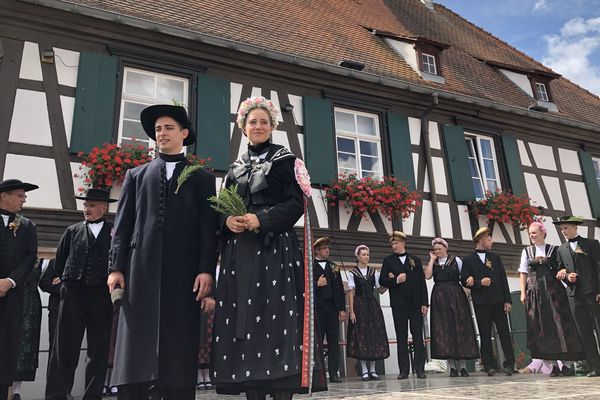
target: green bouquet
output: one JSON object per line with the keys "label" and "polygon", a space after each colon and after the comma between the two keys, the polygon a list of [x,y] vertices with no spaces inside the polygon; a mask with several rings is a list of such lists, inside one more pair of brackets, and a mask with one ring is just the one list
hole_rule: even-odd
{"label": "green bouquet", "polygon": [[212,203],[211,206],[214,210],[222,214],[230,216],[243,216],[248,212],[242,198],[237,191],[237,185],[233,185],[229,187],[221,190],[218,196],[213,196],[209,197],[209,201]]}

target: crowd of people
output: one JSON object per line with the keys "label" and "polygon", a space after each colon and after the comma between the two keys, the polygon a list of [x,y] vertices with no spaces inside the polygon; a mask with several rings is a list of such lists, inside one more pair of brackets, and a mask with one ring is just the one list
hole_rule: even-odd
{"label": "crowd of people", "polygon": [[[473,237],[475,250],[462,258],[450,253],[446,239],[434,238],[427,265],[407,250],[408,237],[398,230],[389,234],[390,254],[383,259],[381,270],[371,267],[369,248],[365,243],[355,247],[356,265],[346,272],[329,260],[331,241],[325,237],[312,242],[315,320],[306,305],[305,257],[293,226],[305,211],[307,174],[303,163],[287,149],[270,141],[278,120],[278,109],[268,98],[252,97],[241,103],[236,122],[249,141],[248,150],[228,171],[224,187],[236,189],[247,210],[244,215],[218,214],[208,199],[215,195],[215,175],[190,164],[182,150],[197,139],[184,107],[160,104],[143,109],[140,118],[146,134],[157,143],[157,158],[127,172],[114,224],[104,218],[112,199],[106,190],[93,188],[76,198],[83,200],[83,220],[67,228],[59,241],[55,260],[36,260],[37,240],[35,224],[19,213],[28,195],[39,186],[11,179],[0,182],[0,356],[0,400],[7,399],[9,386],[13,388],[12,400],[20,400],[20,382],[35,379],[41,320],[41,304],[37,286],[51,295],[48,303],[50,351],[45,394],[47,400],[71,399],[84,331],[87,335],[84,399],[99,399],[115,386],[120,400],[194,400],[196,389],[216,386],[217,394],[243,394],[249,399],[290,400],[294,394],[327,389],[327,375],[331,383],[340,383],[340,321],[348,320],[347,355],[356,360],[362,380],[379,380],[375,362],[391,355],[384,319],[376,294],[388,292],[397,341],[398,379],[408,379],[412,369],[418,379],[425,379],[426,351],[422,321],[430,311],[431,331],[431,358],[447,360],[451,377],[469,377],[466,361],[481,358],[486,375],[514,374],[515,358],[507,317],[512,305],[506,272],[501,258],[491,251],[493,243],[489,227],[480,228]],[[526,308],[528,348],[541,363],[528,371],[551,365],[550,376],[574,376],[572,361],[587,359],[593,376],[600,376],[600,358],[595,331],[600,324],[600,243],[577,235],[580,218],[569,216],[555,220],[568,242],[558,246],[545,243],[546,227],[537,221],[528,228],[531,242],[523,251],[519,268],[522,301]],[[492,348],[493,325],[499,335],[505,361],[499,365]],[[479,347],[467,292],[470,293],[480,338]],[[426,282],[435,280],[429,297]],[[568,297],[573,297],[574,311],[570,309]],[[314,323],[313,335],[304,335]],[[322,354],[326,342],[327,363]]]}

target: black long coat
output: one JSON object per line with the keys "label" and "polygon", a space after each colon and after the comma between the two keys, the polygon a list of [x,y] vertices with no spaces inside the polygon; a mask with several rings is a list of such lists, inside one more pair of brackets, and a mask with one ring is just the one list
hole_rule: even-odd
{"label": "black long coat", "polygon": [[[486,263],[482,262],[477,252],[473,252],[463,259],[463,266],[461,272],[461,283],[466,287],[466,281],[471,275],[474,279],[474,285],[470,287],[472,299],[474,304],[489,304],[512,303],[507,277],[501,258],[493,252],[486,252]],[[491,278],[492,282],[488,287],[481,285],[481,280],[487,277]]]}
{"label": "black long coat", "polygon": [[186,162],[179,162],[169,182],[165,176],[165,162],[161,158],[129,171],[126,175],[116,217],[110,257],[110,269],[124,272],[126,297],[119,316],[112,384],[117,385],[158,380],[161,385],[177,387],[196,387],[197,363],[201,309],[192,290],[197,273],[208,273],[214,276],[216,267],[216,213],[211,209],[208,198],[216,193],[214,175],[204,170],[194,172],[175,195],[177,179]]}
{"label": "black long coat", "polygon": [[600,294],[600,243],[596,240],[579,237],[577,243],[583,253],[572,253],[569,242],[563,243],[557,250],[557,260],[560,268],[566,268],[568,272],[576,272],[578,276],[576,283],[572,284],[565,279],[567,286],[567,291],[570,296],[576,296],[580,297],[587,296],[595,297],[595,295]]}
{"label": "black long coat", "polygon": [[21,217],[21,222],[15,236],[8,227],[4,227],[3,221],[0,221],[0,229],[4,230],[0,235],[0,278],[10,278],[14,280],[17,286],[9,291],[5,297],[0,298],[0,385],[10,385],[15,378],[17,363],[17,354],[22,334],[24,290],[25,282],[35,264],[37,249],[37,233],[35,224],[25,217]]}
{"label": "black long coat", "polygon": [[[405,297],[412,297],[412,304],[420,308],[420,306],[428,306],[428,295],[422,263],[419,258],[407,253],[404,265],[400,260],[399,256],[396,254],[389,255],[384,258],[380,275],[379,282],[381,286],[389,288],[390,302],[391,307],[401,307],[405,305]],[[406,273],[406,281],[402,283],[398,283],[396,279],[400,273]],[[388,276],[390,272],[394,275],[394,279]]]}

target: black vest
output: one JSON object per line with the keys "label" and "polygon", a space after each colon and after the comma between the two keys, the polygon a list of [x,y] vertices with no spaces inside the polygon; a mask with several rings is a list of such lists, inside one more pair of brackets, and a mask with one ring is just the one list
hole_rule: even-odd
{"label": "black vest", "polygon": [[113,224],[105,220],[104,224],[96,239],[85,223],[79,223],[75,227],[70,245],[70,251],[66,262],[62,280],[66,282],[78,282],[84,285],[97,285],[106,284],[108,272],[108,257],[111,241],[110,235]]}

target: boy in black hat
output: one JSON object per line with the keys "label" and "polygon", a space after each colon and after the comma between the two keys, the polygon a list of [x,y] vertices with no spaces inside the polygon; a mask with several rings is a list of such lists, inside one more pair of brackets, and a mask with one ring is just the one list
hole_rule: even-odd
{"label": "boy in black hat", "polygon": [[503,366],[504,373],[509,376],[513,374],[515,360],[513,346],[508,323],[507,315],[511,310],[512,304],[507,277],[501,258],[497,254],[490,252],[493,242],[490,228],[482,227],[475,233],[473,240],[476,245],[475,251],[464,258],[461,273],[461,281],[464,286],[471,289],[471,293],[481,340],[481,347],[480,352],[483,365],[489,377],[496,374],[496,365],[492,345],[492,324],[494,324],[499,335],[505,359]]}
{"label": "boy in black hat", "polygon": [[127,172],[118,208],[111,251],[108,284],[112,292],[117,285],[126,291],[119,316],[112,384],[119,386],[118,399],[146,399],[149,393],[155,398],[183,400],[194,399],[197,379],[197,361],[200,332],[201,307],[211,307],[204,299],[210,294],[216,267],[216,213],[211,207],[208,198],[216,193],[214,175],[202,169],[192,169],[182,151],[183,147],[195,143],[195,134],[184,108],[179,106],[157,105],[144,109],[141,114],[142,126],[149,137],[157,142],[158,159]]}
{"label": "boy in black hat", "polygon": [[101,399],[104,380],[106,372],[112,322],[112,305],[109,291],[105,284],[108,273],[108,260],[113,224],[103,218],[108,209],[108,204],[117,200],[110,199],[108,191],[100,189],[89,189],[85,196],[75,196],[84,201],[83,208],[84,220],[68,227],[59,241],[55,263],[55,276],[60,278],[62,282],[59,310],[56,329],[47,376],[45,400],[66,400],[70,396],[84,332],[87,332],[87,356],[85,376],[85,399]]}
{"label": "boy in black hat", "polygon": [[567,284],[567,294],[574,298],[575,309],[574,313],[587,361],[593,370],[587,376],[592,377],[600,376],[600,356],[598,350],[597,338],[600,332],[600,243],[596,240],[584,238],[578,235],[578,225],[583,224],[583,218],[574,216],[565,216],[552,223],[559,226],[563,235],[567,241],[560,246],[557,251],[557,258],[560,270],[557,275],[558,279],[564,280]]}
{"label": "boy in black hat", "polygon": [[19,345],[21,341],[23,316],[23,305],[24,297],[23,286],[36,261],[37,247],[37,233],[35,224],[18,213],[27,199],[26,192],[37,189],[37,185],[26,183],[16,179],[8,179],[0,183],[0,400],[6,400],[8,393],[8,388],[15,378]]}

